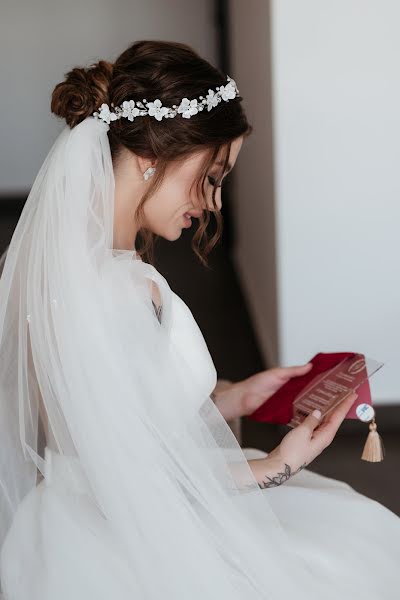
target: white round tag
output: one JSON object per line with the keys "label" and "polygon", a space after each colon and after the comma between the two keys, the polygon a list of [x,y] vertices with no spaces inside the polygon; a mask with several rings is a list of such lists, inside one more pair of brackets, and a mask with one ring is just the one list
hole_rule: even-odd
{"label": "white round tag", "polygon": [[356,414],[359,419],[364,422],[368,422],[372,420],[375,416],[375,412],[374,408],[370,405],[366,403],[361,403],[363,404],[359,404],[356,408]]}

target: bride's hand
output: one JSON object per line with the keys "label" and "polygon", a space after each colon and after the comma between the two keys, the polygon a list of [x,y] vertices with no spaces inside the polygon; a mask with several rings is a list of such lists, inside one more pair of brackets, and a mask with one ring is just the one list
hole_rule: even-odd
{"label": "bride's hand", "polygon": [[275,449],[267,455],[271,458],[279,458],[282,463],[288,463],[293,471],[309,464],[332,442],[341,424],[352,405],[358,396],[356,392],[352,393],[344,400],[321,422],[319,417],[313,416],[313,414],[308,415],[301,424],[290,430]]}
{"label": "bride's hand", "polygon": [[218,387],[217,385],[215,396],[215,403],[219,410],[226,420],[248,415],[252,413],[267,400],[288,381],[293,377],[304,375],[310,371],[312,367],[312,363],[308,363],[304,365],[285,367],[275,367],[255,374],[241,381],[234,383],[218,392]]}
{"label": "bride's hand", "polygon": [[299,471],[311,463],[333,440],[341,424],[350,408],[358,396],[358,393],[352,393],[344,400],[321,422],[320,418],[311,414],[305,418],[303,422],[287,433],[278,446],[264,458],[248,460],[248,462],[260,487],[272,487],[282,484]]}

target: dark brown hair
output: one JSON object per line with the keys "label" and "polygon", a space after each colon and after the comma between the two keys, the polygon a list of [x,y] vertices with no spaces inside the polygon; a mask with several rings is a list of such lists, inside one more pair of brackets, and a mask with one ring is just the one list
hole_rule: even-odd
{"label": "dark brown hair", "polygon": [[[195,184],[204,202],[204,209],[192,241],[192,248],[202,263],[207,266],[206,257],[221,237],[222,231],[222,217],[216,205],[215,198],[216,187],[226,171],[232,141],[241,136],[247,137],[252,131],[241,105],[242,96],[226,101],[222,101],[209,111],[203,110],[187,120],[178,115],[174,118],[159,121],[152,117],[140,117],[131,122],[127,119],[111,121],[108,134],[113,162],[117,161],[122,148],[126,148],[139,156],[157,161],[157,170],[135,213],[135,222],[142,223],[144,202],[161,186],[167,167],[171,164],[182,161],[194,152],[209,149]],[[153,40],[143,40],[134,43],[118,57],[114,64],[101,60],[87,68],[75,67],[65,75],[65,80],[57,85],[52,94],[51,109],[53,113],[64,118],[70,127],[74,127],[99,108],[102,103],[117,106],[130,99],[152,101],[158,97],[165,106],[179,105],[183,97],[191,99],[207,95],[209,88],[214,89],[227,83],[226,75],[197,54],[190,46],[182,43]],[[212,198],[217,224],[216,232],[209,241],[206,231],[210,218],[204,191],[204,184],[207,174],[220,152],[225,149],[224,165],[215,183]],[[137,248],[139,254],[152,262],[156,235],[150,231],[139,227],[142,246]],[[205,238],[204,248],[200,249],[200,241]]]}

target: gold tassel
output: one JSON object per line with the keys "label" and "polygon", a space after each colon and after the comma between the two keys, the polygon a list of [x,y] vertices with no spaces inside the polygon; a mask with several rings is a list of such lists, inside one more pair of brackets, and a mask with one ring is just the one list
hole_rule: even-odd
{"label": "gold tassel", "polygon": [[373,462],[379,462],[383,460],[385,452],[384,448],[383,441],[377,430],[377,426],[374,417],[369,424],[370,431],[368,435],[361,458],[366,461]]}

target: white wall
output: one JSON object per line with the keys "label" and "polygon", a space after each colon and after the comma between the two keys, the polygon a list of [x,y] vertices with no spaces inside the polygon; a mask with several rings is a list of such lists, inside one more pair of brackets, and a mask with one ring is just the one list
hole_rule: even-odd
{"label": "white wall", "polygon": [[23,193],[29,189],[38,170],[51,145],[64,123],[50,113],[51,94],[55,85],[62,80],[66,71],[77,65],[87,65],[100,59],[114,59],[133,42],[140,39],[161,39],[188,43],[203,56],[215,64],[216,60],[216,41],[212,0],[202,2],[171,0],[167,3],[160,0],[86,0],[82,1],[76,0],[2,0],[0,11],[0,183],[0,194]]}
{"label": "white wall", "polygon": [[[236,256],[253,310],[254,322],[267,359],[272,356],[281,364],[303,363],[318,351],[358,351],[387,364],[371,381],[371,388],[376,402],[391,403],[400,401],[400,168],[400,78],[398,64],[400,52],[400,3],[393,0],[274,0],[270,2],[271,14],[272,52],[265,51],[268,23],[265,17],[265,3],[252,0],[244,8],[238,0],[233,2],[233,27],[257,32],[261,53],[257,54],[257,40],[253,40],[251,53],[242,55],[237,47],[234,75],[243,94],[256,110],[261,129],[248,151],[240,173],[237,202],[241,210],[253,210],[251,222],[258,222],[256,240],[248,224],[239,227],[239,241]],[[272,270],[268,239],[261,232],[270,230],[272,224],[265,221],[265,204],[270,203],[268,176],[274,180],[276,299],[277,334],[270,330],[271,317],[263,288]],[[268,108],[268,84],[273,105],[273,128],[268,128],[262,116],[262,100]],[[242,77],[254,57],[257,79],[244,87]],[[273,166],[263,152],[267,142],[262,138],[268,129],[272,134]],[[252,194],[246,196],[245,189],[252,177]],[[272,63],[272,81],[265,65]],[[247,240],[250,230],[253,240]]]}

